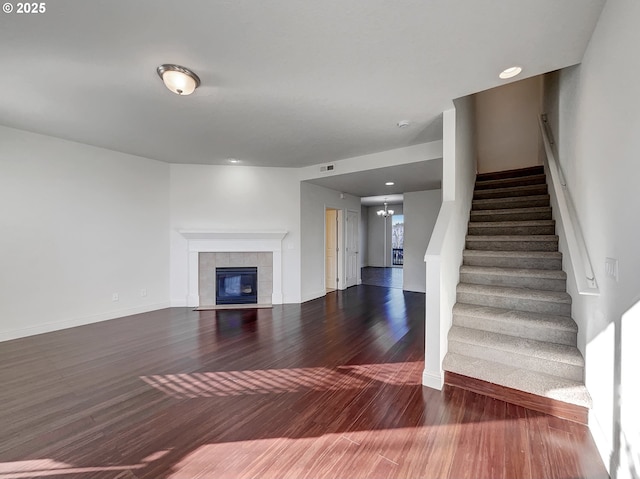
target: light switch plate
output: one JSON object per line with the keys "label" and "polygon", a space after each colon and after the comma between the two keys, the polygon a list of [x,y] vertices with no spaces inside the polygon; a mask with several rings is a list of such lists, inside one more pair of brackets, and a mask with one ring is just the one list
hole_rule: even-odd
{"label": "light switch plate", "polygon": [[605,258],[605,272],[607,276],[613,279],[618,283],[618,260],[614,258]]}

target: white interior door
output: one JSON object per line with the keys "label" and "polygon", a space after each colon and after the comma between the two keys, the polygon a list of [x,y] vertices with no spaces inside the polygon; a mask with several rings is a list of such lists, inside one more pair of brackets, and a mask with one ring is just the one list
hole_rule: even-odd
{"label": "white interior door", "polygon": [[338,247],[337,238],[338,231],[337,226],[337,210],[327,209],[326,212],[326,225],[325,229],[326,233],[325,244],[325,287],[328,289],[337,289],[337,285],[338,271],[337,266],[338,262],[337,251]]}
{"label": "white interior door", "polygon": [[359,262],[359,212],[347,210],[346,227],[346,287],[357,285]]}

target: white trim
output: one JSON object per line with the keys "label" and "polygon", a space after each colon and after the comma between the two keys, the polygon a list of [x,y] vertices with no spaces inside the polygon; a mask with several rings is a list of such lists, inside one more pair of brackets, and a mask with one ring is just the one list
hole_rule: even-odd
{"label": "white trim", "polygon": [[190,307],[199,307],[199,291],[198,287],[199,281],[199,253],[204,252],[210,253],[225,252],[273,252],[273,281],[272,304],[283,304],[282,279],[282,240],[288,232],[284,231],[208,231],[178,230],[180,234],[188,240],[188,278],[186,304]]}
{"label": "white trim", "polygon": [[178,230],[179,233],[188,240],[214,240],[218,239],[223,240],[247,239],[254,240],[262,239],[266,240],[273,239],[281,241],[286,235],[288,231],[245,231],[241,230],[237,231],[224,231],[202,230]]}
{"label": "white trim", "polygon": [[326,295],[326,289],[321,289],[323,290],[319,290],[309,293],[305,294],[303,298],[302,297],[302,302],[305,302],[320,298]]}
{"label": "white trim", "polygon": [[605,434],[595,413],[593,408],[588,411],[588,427],[597,449],[600,456],[607,471],[610,475],[612,474],[611,467],[611,458],[614,457],[612,444]]}
{"label": "white trim", "polygon": [[424,386],[432,388],[438,390],[442,390],[444,383],[444,379],[442,375],[436,375],[425,370],[423,372],[422,383]]}
{"label": "white trim", "polygon": [[170,302],[170,307],[187,307],[187,303],[186,298],[172,298]]}
{"label": "white trim", "polygon": [[71,319],[50,322],[30,327],[0,332],[0,341],[6,341],[70,328],[119,318],[122,317],[172,307],[168,302],[161,302],[142,306],[106,312],[94,315],[84,316]]}

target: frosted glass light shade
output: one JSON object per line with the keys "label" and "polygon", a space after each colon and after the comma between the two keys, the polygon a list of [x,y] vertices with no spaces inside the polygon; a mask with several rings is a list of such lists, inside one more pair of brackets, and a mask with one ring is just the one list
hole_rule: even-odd
{"label": "frosted glass light shade", "polygon": [[187,68],[176,65],[165,64],[158,67],[157,72],[162,79],[166,87],[171,91],[179,95],[188,95],[193,93],[200,83],[200,80],[198,76]]}

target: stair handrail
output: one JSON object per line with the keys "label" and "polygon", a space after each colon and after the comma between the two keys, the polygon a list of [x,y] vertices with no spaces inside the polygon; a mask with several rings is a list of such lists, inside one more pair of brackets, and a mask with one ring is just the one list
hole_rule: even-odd
{"label": "stair handrail", "polygon": [[550,175],[551,185],[557,204],[557,210],[567,244],[569,257],[575,278],[578,293],[584,295],[600,295],[599,290],[582,232],[579,226],[575,209],[572,204],[563,172],[556,158],[553,135],[546,114],[542,114],[539,118],[539,122],[545,153],[545,162]]}

